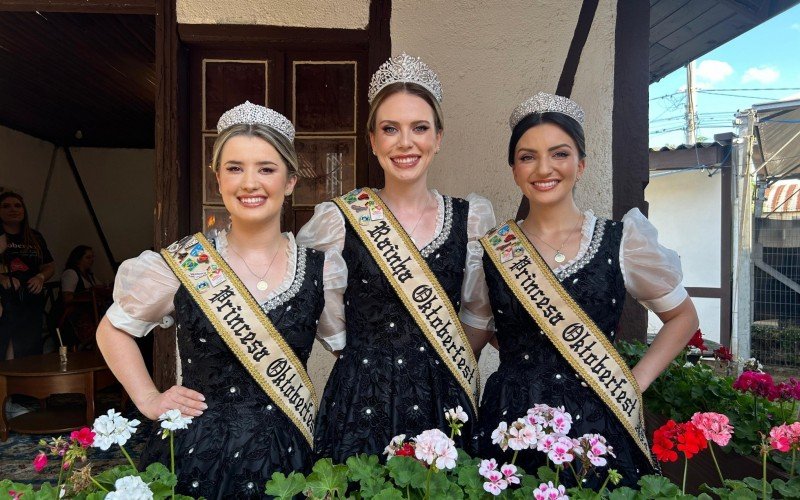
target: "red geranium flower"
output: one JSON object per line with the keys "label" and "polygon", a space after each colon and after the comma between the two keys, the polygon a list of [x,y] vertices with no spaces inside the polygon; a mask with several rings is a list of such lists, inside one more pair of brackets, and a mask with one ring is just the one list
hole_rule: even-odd
{"label": "red geranium flower", "polygon": [[678,431],[678,426],[674,420],[670,420],[654,432],[652,449],[657,459],[662,462],[672,462],[676,461],[678,457],[677,453],[674,449],[675,447],[674,440]]}
{"label": "red geranium flower", "polygon": [[47,455],[41,450],[38,455],[34,458],[33,463],[34,468],[37,472],[41,472],[46,466],[48,462]]}
{"label": "red geranium flower", "polygon": [[414,447],[409,443],[404,443],[395,453],[396,456],[402,456],[415,457],[415,452]]}
{"label": "red geranium flower", "polygon": [[703,351],[708,350],[707,346],[703,342],[701,329],[698,329],[694,334],[687,344],[687,347],[695,347]]}
{"label": "red geranium flower", "polygon": [[699,429],[691,422],[687,422],[680,425],[681,430],[677,436],[678,440],[677,449],[685,453],[684,454],[688,460],[690,458],[707,447],[708,443],[702,431]]}
{"label": "red geranium flower", "polygon": [[696,427],[693,423],[689,422],[678,424],[673,420],[669,420],[668,422],[654,432],[652,449],[658,460],[662,462],[675,462],[678,458],[678,451],[682,452],[687,459],[691,458],[700,451],[706,448],[708,444],[702,431]]}
{"label": "red geranium flower", "polygon": [[733,354],[728,348],[724,346],[720,346],[717,350],[714,351],[714,356],[718,359],[722,361],[733,361]]}
{"label": "red geranium flower", "polygon": [[76,431],[72,431],[70,438],[71,440],[75,441],[79,444],[84,448],[91,446],[94,442],[95,434],[89,427],[85,427]]}

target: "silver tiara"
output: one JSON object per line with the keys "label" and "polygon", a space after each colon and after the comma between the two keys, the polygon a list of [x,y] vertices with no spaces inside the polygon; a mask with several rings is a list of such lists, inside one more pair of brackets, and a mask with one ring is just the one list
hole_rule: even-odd
{"label": "silver tiara", "polygon": [[272,128],[283,135],[292,143],[295,133],[295,129],[291,122],[283,115],[269,108],[246,101],[246,102],[235,107],[225,112],[220,118],[217,124],[217,132],[220,133],[224,130],[234,125],[241,124],[260,124]]}
{"label": "silver tiara", "polygon": [[531,114],[536,113],[557,112],[568,116],[574,119],[582,126],[584,122],[584,111],[577,103],[565,97],[541,92],[538,93],[524,101],[514,109],[510,117],[509,123],[512,130],[522,119]]}
{"label": "silver tiara", "polygon": [[384,62],[373,75],[368,91],[368,102],[371,103],[377,94],[388,85],[399,82],[414,83],[420,85],[429,91],[440,104],[443,97],[441,84],[435,72],[419,58],[403,53]]}

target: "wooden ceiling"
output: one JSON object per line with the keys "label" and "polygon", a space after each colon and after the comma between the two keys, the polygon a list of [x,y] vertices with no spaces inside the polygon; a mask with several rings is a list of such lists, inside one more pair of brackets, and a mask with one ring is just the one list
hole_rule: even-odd
{"label": "wooden ceiling", "polygon": [[650,0],[650,79],[651,83],[659,80],[672,72],[800,2],[796,0]]}
{"label": "wooden ceiling", "polygon": [[154,148],[155,92],[155,19],[153,15],[131,14],[120,15],[41,12],[0,12],[0,125],[61,145],[92,147],[117,147]]}

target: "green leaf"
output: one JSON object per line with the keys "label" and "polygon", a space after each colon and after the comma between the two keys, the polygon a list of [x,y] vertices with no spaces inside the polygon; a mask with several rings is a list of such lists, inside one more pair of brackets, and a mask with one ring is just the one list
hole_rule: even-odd
{"label": "green leaf", "polygon": [[295,472],[290,473],[288,477],[280,472],[274,472],[269,480],[266,484],[265,493],[273,496],[280,500],[290,500],[296,495],[302,492],[306,486],[306,482],[305,478],[302,474]]}
{"label": "green leaf", "polygon": [[392,487],[387,487],[379,492],[378,494],[373,497],[376,500],[403,500],[404,498],[401,492],[396,489]]}
{"label": "green leaf", "polygon": [[755,494],[752,490],[745,488],[734,489],[727,497],[727,500],[758,500],[759,496]]}
{"label": "green leaf", "polygon": [[333,465],[331,458],[326,458],[318,461],[312,468],[312,472],[306,480],[306,490],[310,490],[315,497],[323,498],[327,495],[333,496],[336,495],[343,496],[347,488],[347,466],[343,465]]}
{"label": "green leaf", "polygon": [[620,487],[610,492],[609,497],[610,500],[637,500],[642,499],[638,491],[632,489],[628,487]]}
{"label": "green leaf", "polygon": [[58,492],[56,488],[50,485],[50,483],[44,483],[38,491],[34,492],[33,497],[36,500],[55,500],[59,498]]}
{"label": "green leaf", "polygon": [[96,476],[95,475],[95,480],[104,486],[110,491],[113,490],[115,481],[120,478],[132,475],[138,475],[137,471],[129,465],[120,465],[104,471]]}
{"label": "green leaf", "polygon": [[546,482],[551,481],[555,484],[558,480],[558,476],[556,472],[550,468],[545,466],[540,466],[537,471],[537,475],[540,482]]}
{"label": "green leaf", "polygon": [[458,484],[465,488],[482,490],[483,479],[478,472],[478,468],[473,466],[469,468],[465,467],[460,467],[457,472],[457,480]]}
{"label": "green leaf", "polygon": [[[430,498],[453,498],[447,493],[449,492],[451,483],[445,471],[436,471],[430,475],[429,488],[430,486],[429,494]],[[460,495],[461,489],[456,486]],[[426,485],[420,485],[424,488]]]}
{"label": "green leaf", "polygon": [[[759,493],[763,492],[762,491],[762,480],[750,477],[746,477],[743,481],[749,488]],[[767,495],[770,495],[772,493],[772,489],[771,485],[767,482],[766,489]]]}
{"label": "green leaf", "polygon": [[645,498],[672,497],[677,497],[680,493],[680,489],[666,478],[662,476],[649,475],[641,477],[638,483],[641,487],[641,492]]}
{"label": "green leaf", "polygon": [[368,456],[364,454],[352,456],[347,459],[346,464],[348,468],[348,478],[352,481],[362,481],[371,478],[384,476],[384,468],[379,463],[378,457],[374,455]]}
{"label": "green leaf", "polygon": [[771,484],[773,488],[785,498],[800,498],[800,478],[795,477],[787,482],[780,479],[774,479]]}
{"label": "green leaf", "polygon": [[581,489],[576,487],[567,490],[569,500],[598,500],[602,497],[598,493],[590,489]]}
{"label": "green leaf", "polygon": [[425,482],[428,470],[416,460],[409,457],[404,457],[395,457],[388,461],[386,465],[390,475],[395,481],[400,488],[404,488],[409,485],[413,487],[423,487]]}
{"label": "green leaf", "polygon": [[372,498],[382,491],[387,485],[391,487],[391,484],[386,482],[383,477],[367,477],[369,478],[364,478],[359,481],[359,492],[362,498]]}

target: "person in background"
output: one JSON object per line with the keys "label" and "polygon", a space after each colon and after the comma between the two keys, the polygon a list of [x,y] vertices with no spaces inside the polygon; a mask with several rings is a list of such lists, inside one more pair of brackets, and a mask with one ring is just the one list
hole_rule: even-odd
{"label": "person in background", "polygon": [[28,213],[22,196],[13,192],[0,193],[0,299],[2,310],[0,320],[0,358],[10,359],[42,354],[43,346],[42,336],[45,300],[44,285],[53,275],[55,270],[52,256],[42,235],[29,226]]}

